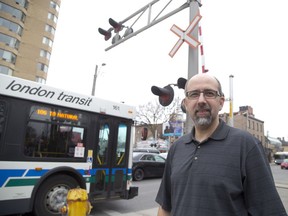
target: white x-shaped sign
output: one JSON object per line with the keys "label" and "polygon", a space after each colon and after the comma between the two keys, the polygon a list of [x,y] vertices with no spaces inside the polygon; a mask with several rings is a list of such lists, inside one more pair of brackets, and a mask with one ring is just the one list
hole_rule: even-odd
{"label": "white x-shaped sign", "polygon": [[173,57],[185,40],[191,47],[195,48],[199,46],[200,44],[200,42],[192,37],[191,34],[191,33],[202,17],[199,13],[198,15],[195,16],[186,30],[184,31],[177,26],[175,25],[172,26],[170,30],[176,34],[179,38],[179,39],[169,54],[172,58]]}

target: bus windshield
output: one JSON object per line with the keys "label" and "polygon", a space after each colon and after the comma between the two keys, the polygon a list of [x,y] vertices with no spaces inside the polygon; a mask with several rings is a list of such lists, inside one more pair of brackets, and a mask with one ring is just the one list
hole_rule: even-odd
{"label": "bus windshield", "polygon": [[285,160],[283,159],[288,159],[288,152],[276,152],[274,155],[274,160],[275,164],[281,165],[280,164]]}

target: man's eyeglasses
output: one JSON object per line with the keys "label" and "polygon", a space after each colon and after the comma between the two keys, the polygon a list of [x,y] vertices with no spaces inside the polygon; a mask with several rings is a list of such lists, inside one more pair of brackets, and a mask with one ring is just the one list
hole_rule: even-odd
{"label": "man's eyeglasses", "polygon": [[202,91],[198,90],[189,91],[185,93],[186,97],[191,100],[195,100],[199,99],[201,93],[203,93],[204,98],[207,99],[214,99],[218,96],[220,96],[219,92],[214,90],[207,89]]}

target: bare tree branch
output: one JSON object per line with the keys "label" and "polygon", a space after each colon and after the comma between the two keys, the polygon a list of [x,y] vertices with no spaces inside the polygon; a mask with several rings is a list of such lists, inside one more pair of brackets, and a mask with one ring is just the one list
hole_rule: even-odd
{"label": "bare tree branch", "polygon": [[164,107],[156,100],[153,102],[148,102],[148,104],[142,105],[140,105],[137,109],[136,121],[137,125],[144,125],[151,131],[155,138],[156,136],[157,126],[164,123],[169,121],[171,119],[176,115],[182,112],[180,107],[181,105],[181,99],[178,97],[173,100],[173,101],[169,106],[165,107]]}

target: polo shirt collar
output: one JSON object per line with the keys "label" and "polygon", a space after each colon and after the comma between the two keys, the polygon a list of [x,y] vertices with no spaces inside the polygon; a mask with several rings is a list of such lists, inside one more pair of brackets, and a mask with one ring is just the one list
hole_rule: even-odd
{"label": "polo shirt collar", "polygon": [[[222,140],[226,138],[229,132],[230,128],[231,127],[227,126],[225,122],[221,119],[219,119],[219,124],[216,129],[209,138],[209,139],[218,140]],[[185,136],[183,138],[184,143],[189,144],[187,143],[191,143],[195,140],[196,140],[194,135],[195,133],[195,127],[193,127],[191,132],[189,133]]]}

